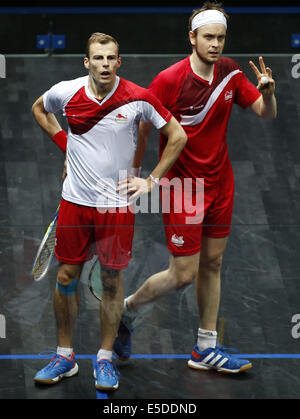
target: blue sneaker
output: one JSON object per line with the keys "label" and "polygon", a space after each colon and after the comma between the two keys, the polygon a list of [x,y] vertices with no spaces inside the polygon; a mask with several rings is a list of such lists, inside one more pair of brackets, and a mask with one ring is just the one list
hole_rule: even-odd
{"label": "blue sneaker", "polygon": [[102,359],[98,361],[97,360],[94,371],[95,385],[98,390],[116,390],[119,386],[119,372],[110,360]]}
{"label": "blue sneaker", "polygon": [[228,350],[238,352],[231,348],[221,347],[218,343],[215,348],[209,348],[200,353],[197,344],[193,349],[191,356],[191,358],[188,362],[188,366],[193,369],[206,370],[213,369],[219,372],[228,373],[238,373],[246,370],[251,368],[252,364],[247,360],[242,359],[235,357],[225,351]]}
{"label": "blue sneaker", "polygon": [[132,350],[132,339],[131,335],[133,330],[131,329],[129,325],[127,327],[122,320],[121,320],[118,331],[118,334],[115,340],[113,348],[114,352],[116,353],[120,360],[127,360],[130,358]]}
{"label": "blue sneaker", "polygon": [[70,360],[62,356],[55,353],[54,357],[51,360],[49,364],[39,371],[37,373],[34,378],[35,381],[42,384],[54,384],[62,380],[63,377],[69,377],[73,376],[77,374],[79,369],[77,364],[75,361],[75,353],[72,354],[72,359]]}

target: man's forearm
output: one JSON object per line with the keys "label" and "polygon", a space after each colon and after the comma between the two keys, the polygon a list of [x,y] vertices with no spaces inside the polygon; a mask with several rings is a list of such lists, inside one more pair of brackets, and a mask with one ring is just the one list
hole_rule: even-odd
{"label": "man's forearm", "polygon": [[187,138],[183,130],[180,133],[176,132],[168,137],[168,142],[163,152],[159,162],[156,166],[151,173],[153,177],[157,178],[161,178],[168,172],[175,162],[180,154],[186,143]]}
{"label": "man's forearm", "polygon": [[133,192],[129,200],[137,199],[137,197],[150,191],[154,188],[156,184],[159,184],[159,180],[166,174],[173,165],[180,154],[186,143],[187,137],[183,129],[173,116],[170,121],[164,127],[160,129],[160,132],[168,138],[167,144],[163,152],[160,160],[156,167],[152,171],[148,178],[144,179],[137,177],[128,178],[119,182],[119,185],[117,191],[124,195]]}
{"label": "man's forearm", "polygon": [[261,109],[261,117],[266,120],[272,120],[276,118],[277,114],[277,103],[275,95],[274,94],[272,95],[264,95],[262,96]]}
{"label": "man's forearm", "polygon": [[151,174],[155,178],[162,178],[169,170],[173,165],[177,159],[185,145],[187,140],[187,137],[185,132],[181,126],[173,116],[168,124],[160,130],[163,135],[167,136],[168,140],[165,148],[158,164],[154,169]]}

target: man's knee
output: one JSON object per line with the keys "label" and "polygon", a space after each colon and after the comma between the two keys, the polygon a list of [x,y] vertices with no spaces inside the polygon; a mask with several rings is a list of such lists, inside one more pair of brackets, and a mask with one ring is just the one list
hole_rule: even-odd
{"label": "man's knee", "polygon": [[210,273],[218,273],[221,271],[223,256],[227,243],[227,238],[210,238],[203,236],[202,244],[202,248],[200,253],[200,257],[199,270],[204,270]]}
{"label": "man's knee", "polygon": [[57,277],[56,287],[60,293],[67,295],[73,295],[75,294],[77,289],[78,279],[80,275],[79,270],[78,270],[74,268],[69,269],[65,267],[61,267],[59,270]]}
{"label": "man's knee", "polygon": [[75,294],[77,289],[78,279],[76,278],[71,278],[70,276],[64,275],[59,275],[57,278],[56,288],[61,294],[68,295],[73,295]]}
{"label": "man's knee", "polygon": [[121,271],[119,270],[112,269],[108,268],[104,268],[102,267],[101,277],[103,289],[103,292],[107,294],[112,298],[116,295],[119,285],[121,278]]}
{"label": "man's knee", "polygon": [[220,272],[222,267],[223,254],[219,255],[217,255],[209,257],[201,258],[200,259],[200,270],[204,270],[212,272]]}
{"label": "man's knee", "polygon": [[187,268],[185,269],[179,269],[175,270],[174,275],[176,287],[177,290],[181,289],[191,284],[193,281],[197,273],[196,270]]}
{"label": "man's knee", "polygon": [[192,283],[197,274],[199,261],[199,254],[189,256],[185,256],[178,258],[173,258],[169,271],[170,275],[175,282],[175,286],[177,290],[186,287]]}

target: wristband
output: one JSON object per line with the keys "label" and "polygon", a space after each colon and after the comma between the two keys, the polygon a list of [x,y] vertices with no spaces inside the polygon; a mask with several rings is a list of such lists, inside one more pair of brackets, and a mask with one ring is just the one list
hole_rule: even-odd
{"label": "wristband", "polygon": [[159,186],[160,185],[160,181],[159,178],[156,178],[152,176],[152,174],[149,175],[149,176],[152,182]]}
{"label": "wristband", "polygon": [[65,130],[61,130],[52,137],[52,139],[57,146],[64,152],[66,152],[67,144],[67,134]]}

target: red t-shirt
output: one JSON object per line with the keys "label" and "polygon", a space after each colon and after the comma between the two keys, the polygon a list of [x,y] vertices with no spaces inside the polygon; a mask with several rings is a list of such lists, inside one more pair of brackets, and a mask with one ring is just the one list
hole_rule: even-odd
{"label": "red t-shirt", "polygon": [[[228,149],[226,139],[227,126],[233,104],[236,103],[243,108],[248,107],[258,99],[261,94],[256,88],[246,77],[236,62],[230,58],[222,57],[215,65],[213,79],[209,82],[196,75],[193,71],[190,64],[189,56],[158,74],[152,82],[149,89],[175,117],[183,127],[188,137],[187,143],[177,160],[166,176],[170,179],[174,177],[185,178],[204,178],[206,187],[212,185],[218,181],[220,174],[228,161]],[[167,139],[161,135],[160,140],[160,156],[166,145]]]}

